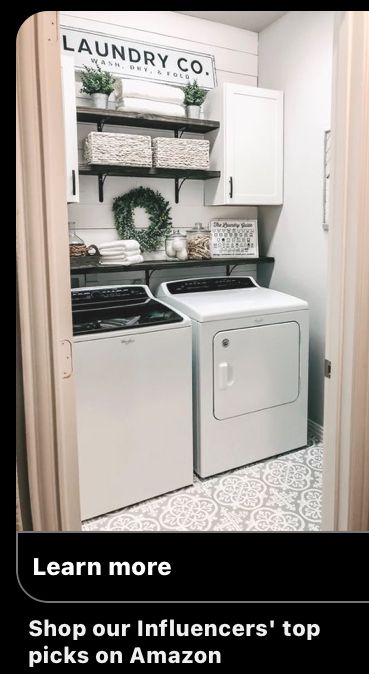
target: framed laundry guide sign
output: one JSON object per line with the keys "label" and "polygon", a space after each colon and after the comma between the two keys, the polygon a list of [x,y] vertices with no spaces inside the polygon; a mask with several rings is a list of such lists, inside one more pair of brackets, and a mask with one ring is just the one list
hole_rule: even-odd
{"label": "framed laundry guide sign", "polygon": [[196,79],[199,86],[209,90],[217,85],[214,56],[171,47],[154,45],[143,42],[97,32],[93,32],[61,26],[60,31],[62,52],[74,54],[75,68],[79,70],[86,66],[92,67],[98,65],[104,70],[127,77],[140,78],[146,80],[161,82],[173,85],[183,85]]}
{"label": "framed laundry guide sign", "polygon": [[234,219],[218,219],[210,221],[210,229],[211,233],[210,242],[211,255],[213,258],[220,257],[235,257],[256,258],[259,256],[257,219],[248,220]]}

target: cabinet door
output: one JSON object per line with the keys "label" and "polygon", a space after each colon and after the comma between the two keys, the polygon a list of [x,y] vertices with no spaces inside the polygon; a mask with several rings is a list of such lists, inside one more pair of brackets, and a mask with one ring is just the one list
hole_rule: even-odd
{"label": "cabinet door", "polygon": [[79,202],[79,186],[77,129],[76,110],[75,87],[74,60],[73,55],[63,54],[61,58],[62,66],[62,78],[63,100],[65,138],[66,162],[67,183],[66,190],[68,203]]}
{"label": "cabinet door", "polygon": [[283,92],[246,86],[229,85],[225,87],[224,111],[225,115],[225,161],[228,190],[226,185],[227,203],[234,204],[256,205],[281,204],[283,199]]}

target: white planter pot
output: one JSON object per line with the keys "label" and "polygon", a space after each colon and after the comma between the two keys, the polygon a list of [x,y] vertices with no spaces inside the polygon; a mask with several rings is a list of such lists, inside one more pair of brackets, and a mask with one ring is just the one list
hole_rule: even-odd
{"label": "white planter pot", "polygon": [[97,108],[104,109],[108,107],[108,101],[109,95],[101,93],[95,93],[91,95],[93,107]]}
{"label": "white planter pot", "polygon": [[190,106],[186,106],[187,116],[187,117],[195,119],[199,119],[200,117],[200,106],[192,105]]}

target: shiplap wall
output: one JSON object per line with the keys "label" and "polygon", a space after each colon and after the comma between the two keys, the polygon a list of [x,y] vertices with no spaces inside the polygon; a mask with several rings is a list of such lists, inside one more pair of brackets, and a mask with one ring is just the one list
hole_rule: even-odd
{"label": "shiplap wall", "polygon": [[[258,34],[252,32],[171,12],[68,11],[60,13],[60,24],[116,36],[146,41],[158,45],[177,47],[214,55],[217,73],[218,84],[230,82],[257,86],[258,52]],[[158,190],[171,202],[173,226],[184,231],[198,222],[206,224],[213,218],[219,217],[242,218],[257,218],[256,209],[252,207],[203,207],[203,181],[186,181],[182,187],[178,206],[174,202],[174,181],[133,178],[107,178],[104,187],[104,203],[98,203],[97,177],[80,176],[80,204],[69,204],[69,220],[76,222],[77,231],[87,244],[117,239],[112,212],[113,198],[140,185]],[[106,125],[104,131],[149,134],[153,136],[173,135],[168,132],[132,129]],[[79,124],[78,139],[80,153],[83,140],[90,131],[97,129],[88,124]],[[90,100],[79,93],[80,85],[76,82],[77,105],[88,105]],[[136,217],[137,226],[145,226],[147,222],[146,214],[137,210]],[[255,265],[250,265],[237,269],[238,273],[255,273]],[[179,273],[174,270],[169,274],[160,273],[160,278],[174,278]],[[204,270],[204,273],[224,273],[224,267]],[[116,282],[117,276],[104,274],[104,282]],[[199,276],[199,269],[192,269],[187,272],[187,276]],[[101,282],[101,277],[90,277],[90,283]],[[109,104],[114,107],[114,100]]]}

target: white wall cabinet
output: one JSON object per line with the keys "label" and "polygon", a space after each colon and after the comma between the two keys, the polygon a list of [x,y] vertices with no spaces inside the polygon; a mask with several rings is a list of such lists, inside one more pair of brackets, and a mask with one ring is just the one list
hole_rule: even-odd
{"label": "white wall cabinet", "polygon": [[283,203],[283,92],[255,87],[226,83],[208,93],[204,106],[205,118],[220,120],[220,129],[209,134],[211,145],[210,170],[221,170],[221,178],[207,181],[205,185],[205,205],[274,205]]}
{"label": "white wall cabinet", "polygon": [[77,126],[76,113],[75,83],[74,64],[74,59],[73,55],[63,54],[61,58],[62,72],[63,105],[65,137],[66,161],[66,169],[67,177],[66,194],[68,203],[79,202],[79,183],[78,160]]}

